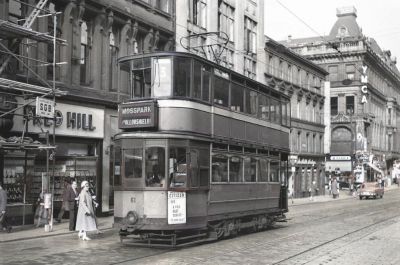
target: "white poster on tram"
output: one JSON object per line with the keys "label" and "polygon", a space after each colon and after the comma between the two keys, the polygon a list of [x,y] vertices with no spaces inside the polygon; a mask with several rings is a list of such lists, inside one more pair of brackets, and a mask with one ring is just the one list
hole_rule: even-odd
{"label": "white poster on tram", "polygon": [[168,191],[168,224],[182,224],[186,223],[186,193],[184,192],[180,192]]}

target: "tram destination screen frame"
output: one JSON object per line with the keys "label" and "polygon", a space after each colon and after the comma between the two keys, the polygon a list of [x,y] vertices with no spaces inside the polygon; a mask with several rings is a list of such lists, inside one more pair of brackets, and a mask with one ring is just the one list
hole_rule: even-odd
{"label": "tram destination screen frame", "polygon": [[146,102],[140,101],[142,102],[138,102],[124,103],[119,105],[119,120],[119,129],[137,129],[150,128],[157,129],[158,125],[158,109],[157,102],[151,101]]}

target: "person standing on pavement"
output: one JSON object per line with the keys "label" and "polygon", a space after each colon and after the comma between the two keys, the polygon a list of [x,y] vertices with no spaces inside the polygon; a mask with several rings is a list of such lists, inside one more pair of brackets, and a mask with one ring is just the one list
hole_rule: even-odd
{"label": "person standing on pavement", "polygon": [[72,183],[69,187],[66,194],[66,198],[69,205],[68,204],[69,212],[69,231],[75,231],[77,214],[78,209],[79,193],[77,189],[77,183],[76,181],[72,181]]}
{"label": "person standing on pavement", "polygon": [[336,178],[334,178],[332,179],[332,183],[331,185],[333,198],[335,199],[337,198],[339,193],[338,190],[338,186],[337,188],[338,184]]}
{"label": "person standing on pavement", "polygon": [[92,197],[89,191],[89,184],[87,181],[83,181],[81,184],[82,189],[79,196],[79,202],[77,218],[76,227],[76,231],[80,231],[78,235],[83,240],[90,240],[86,233],[92,231],[97,231],[97,227],[95,219],[95,215],[93,207]]}
{"label": "person standing on pavement", "polygon": [[67,196],[68,189],[70,188],[70,183],[68,179],[64,179],[63,195],[62,196],[63,199],[62,204],[60,211],[56,220],[59,224],[60,223],[65,212],[66,211],[70,211],[69,204]]}
{"label": "person standing on pavement", "polygon": [[0,225],[1,225],[3,230],[6,230],[9,234],[11,231],[12,227],[8,224],[6,216],[7,195],[6,191],[2,188],[2,184],[0,182]]}

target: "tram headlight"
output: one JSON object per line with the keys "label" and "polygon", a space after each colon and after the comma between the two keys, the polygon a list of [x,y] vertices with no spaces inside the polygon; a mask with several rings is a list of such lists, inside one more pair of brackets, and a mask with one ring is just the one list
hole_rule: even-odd
{"label": "tram headlight", "polygon": [[126,218],[128,226],[129,225],[133,225],[137,223],[139,219],[139,218],[138,214],[134,211],[129,211],[127,214]]}

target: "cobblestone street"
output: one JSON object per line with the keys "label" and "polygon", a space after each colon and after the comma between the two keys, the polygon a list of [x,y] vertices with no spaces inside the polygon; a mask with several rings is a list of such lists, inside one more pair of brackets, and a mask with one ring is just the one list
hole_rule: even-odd
{"label": "cobblestone street", "polygon": [[385,193],[384,199],[372,200],[360,200],[350,197],[346,197],[339,200],[330,200],[325,197],[317,198],[315,202],[297,200],[291,205],[287,223],[278,223],[273,229],[257,233],[241,235],[235,238],[178,250],[143,248],[121,245],[115,230],[108,230],[103,234],[93,237],[93,241],[78,241],[76,234],[67,234],[27,240],[18,240],[0,243],[0,264],[200,264],[358,264],[398,264],[400,260],[400,255],[397,250],[400,240],[400,210],[397,203],[400,198],[400,194],[398,188]]}

